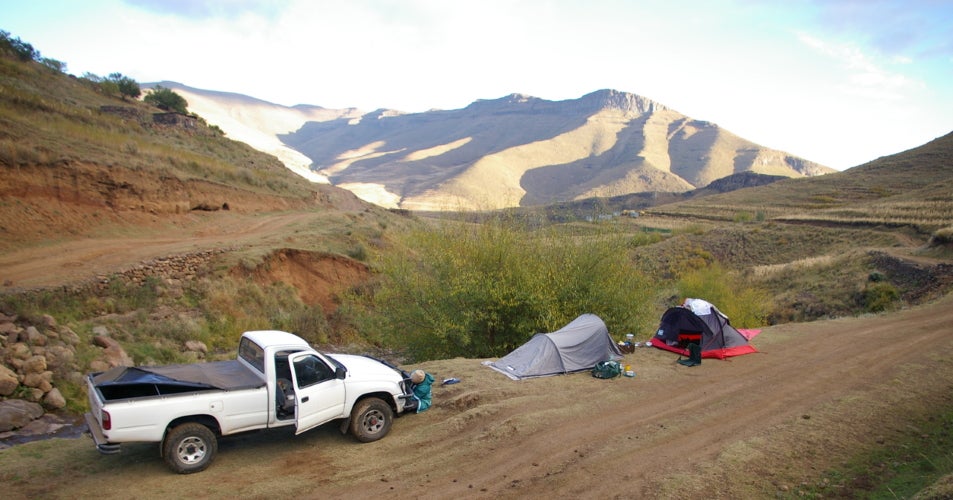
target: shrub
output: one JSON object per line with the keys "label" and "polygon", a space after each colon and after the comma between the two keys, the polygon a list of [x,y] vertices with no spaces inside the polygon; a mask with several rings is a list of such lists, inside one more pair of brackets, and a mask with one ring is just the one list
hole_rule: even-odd
{"label": "shrub", "polygon": [[367,310],[360,318],[365,332],[380,332],[377,341],[392,348],[404,348],[408,356],[416,360],[456,357],[488,357],[501,355],[524,343],[535,333],[558,329],[582,313],[595,313],[605,320],[610,331],[636,331],[646,324],[646,307],[649,295],[646,281],[629,263],[624,238],[600,234],[535,233],[518,227],[510,221],[500,219],[473,226],[461,225],[416,231],[405,237],[406,252],[390,252],[380,260],[380,284],[365,303]]}
{"label": "shrub", "polygon": [[860,295],[860,304],[867,312],[882,312],[887,310],[893,306],[900,297],[900,293],[894,285],[886,282],[876,282],[864,288]]}
{"label": "shrub", "polygon": [[683,274],[677,282],[676,287],[681,298],[700,298],[712,303],[722,312],[730,318],[732,325],[741,328],[763,326],[766,322],[769,310],[769,303],[767,293],[735,272],[728,271],[717,264],[712,265]]}
{"label": "shrub", "polygon": [[953,244],[953,226],[947,226],[949,227],[942,228],[934,232],[931,237],[931,244],[936,245],[948,245]]}

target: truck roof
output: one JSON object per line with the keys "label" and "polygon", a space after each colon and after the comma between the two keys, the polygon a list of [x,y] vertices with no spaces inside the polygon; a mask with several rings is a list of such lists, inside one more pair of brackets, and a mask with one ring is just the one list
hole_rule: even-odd
{"label": "truck roof", "polygon": [[307,348],[311,346],[303,339],[293,334],[287,332],[276,330],[260,330],[258,331],[249,331],[244,333],[242,337],[247,337],[258,345],[263,348],[271,346],[303,347]]}

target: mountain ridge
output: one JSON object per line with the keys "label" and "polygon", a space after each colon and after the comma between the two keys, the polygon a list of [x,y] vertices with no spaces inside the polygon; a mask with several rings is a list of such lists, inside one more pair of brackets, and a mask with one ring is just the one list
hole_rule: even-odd
{"label": "mountain ridge", "polygon": [[480,99],[461,109],[409,113],[381,108],[368,113],[352,108],[334,110],[312,105],[281,106],[250,97],[247,106],[235,100],[239,94],[226,93],[228,102],[217,92],[197,89],[173,82],[159,83],[184,94],[191,108],[231,136],[278,157],[293,170],[315,182],[327,182],[352,191],[364,200],[386,207],[428,211],[497,209],[648,192],[684,192],[706,186],[714,180],[744,171],[789,177],[815,176],[835,171],[817,163],[743,139],[711,122],[693,119],[647,97],[611,89],[598,90],[576,99],[552,101],[517,93],[494,99]]}

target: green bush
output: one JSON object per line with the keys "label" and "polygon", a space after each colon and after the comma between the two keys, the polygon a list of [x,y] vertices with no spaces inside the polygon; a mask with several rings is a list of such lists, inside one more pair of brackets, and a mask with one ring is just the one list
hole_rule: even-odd
{"label": "green bush", "polygon": [[864,289],[860,295],[861,306],[868,312],[882,312],[887,310],[900,299],[900,294],[896,287],[890,283],[881,281],[869,285]]}
{"label": "green bush", "polygon": [[682,275],[677,282],[676,287],[681,298],[699,298],[714,304],[720,311],[730,318],[732,325],[739,328],[751,328],[765,325],[769,310],[768,294],[760,288],[744,279],[739,273],[728,271],[715,263],[704,268],[696,269]]}
{"label": "green bush", "polygon": [[376,341],[394,349],[401,349],[415,361],[460,356],[474,358],[499,356],[523,344],[535,333],[556,330],[583,313],[595,313],[605,321],[611,332],[635,331],[645,326],[649,293],[647,282],[630,263],[626,250],[627,240],[613,235],[572,233],[570,228],[540,232],[525,230],[507,220],[493,220],[476,226],[452,225],[414,232],[405,237],[406,252],[391,252],[380,259],[380,282],[366,302],[366,313],[359,316],[364,332],[376,332]]}

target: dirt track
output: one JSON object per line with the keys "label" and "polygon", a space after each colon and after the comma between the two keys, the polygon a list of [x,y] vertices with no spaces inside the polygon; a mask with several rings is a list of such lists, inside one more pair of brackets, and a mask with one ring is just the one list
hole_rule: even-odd
{"label": "dirt track", "polygon": [[[638,375],[635,379],[597,380],[585,373],[514,382],[470,359],[437,360],[420,365],[438,378],[458,377],[462,383],[434,388],[435,406],[427,412],[398,419],[387,439],[362,446],[330,425],[296,437],[281,430],[223,439],[216,462],[204,473],[178,477],[167,470],[153,445],[129,445],[121,455],[99,456],[87,438],[32,443],[0,451],[0,475],[7,498],[100,498],[239,497],[351,498],[385,496],[393,498],[500,498],[552,497],[567,498],[772,498],[816,485],[826,468],[840,465],[862,450],[891,446],[901,437],[919,437],[917,424],[939,404],[950,407],[953,396],[953,297],[936,303],[887,315],[777,326],[765,329],[753,342],[762,352],[725,361],[709,360],[692,369],[675,364],[676,356],[656,349],[641,349],[625,357]],[[115,266],[195,246],[220,244],[221,234],[191,228],[191,240],[135,239],[98,240],[0,256],[0,268],[23,283],[41,283],[60,270],[79,269],[87,273],[99,265]],[[277,224],[298,222],[295,216],[283,216],[228,233],[230,242],[269,238]],[[839,487],[843,493],[860,486],[855,477]]]}
{"label": "dirt track", "polygon": [[103,235],[30,246],[0,254],[0,281],[5,282],[5,287],[29,288],[54,286],[87,280],[134,266],[140,262],[159,257],[202,250],[254,245],[271,238],[276,238],[288,233],[287,226],[317,218],[312,212],[295,212],[272,214],[260,217],[222,212],[207,214],[199,213],[180,216],[175,222],[160,229],[150,228],[143,231],[128,227],[123,235]]}

